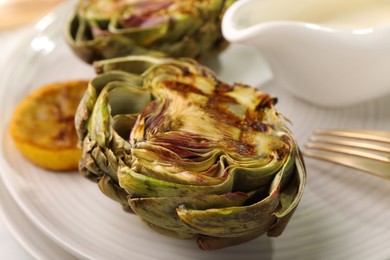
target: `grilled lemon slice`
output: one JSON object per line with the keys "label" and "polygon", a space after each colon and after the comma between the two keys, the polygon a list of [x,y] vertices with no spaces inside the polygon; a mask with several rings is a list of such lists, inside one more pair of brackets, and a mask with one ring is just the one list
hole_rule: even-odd
{"label": "grilled lemon slice", "polygon": [[81,152],[77,145],[77,137],[74,125],[74,116],[79,103],[89,82],[85,80],[74,81],[58,82],[46,85],[36,90],[24,99],[23,99],[14,112],[10,125],[10,130],[11,136],[23,156],[36,165],[49,170],[60,171],[69,171],[77,169]]}

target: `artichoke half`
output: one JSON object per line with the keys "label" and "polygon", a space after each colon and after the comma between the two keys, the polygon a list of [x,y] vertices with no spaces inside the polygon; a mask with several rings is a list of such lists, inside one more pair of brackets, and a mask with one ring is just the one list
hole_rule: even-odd
{"label": "artichoke half", "polygon": [[300,152],[291,133],[284,123],[284,119],[274,108],[276,99],[254,88],[238,83],[230,85],[218,80],[212,71],[191,59],[156,58],[148,56],[128,56],[94,63],[99,75],[91,81],[78,109],[75,122],[83,152],[79,167],[89,178],[97,180],[101,191],[135,213],[152,228],[161,233],[181,238],[196,238],[201,249],[215,249],[242,243],[266,233],[270,236],[277,236],[281,234],[299,202],[305,185],[306,175]]}
{"label": "artichoke half", "polygon": [[221,21],[225,10],[236,0],[80,0],[67,25],[66,34],[68,43],[80,58],[89,63],[99,60],[130,55],[144,55],[199,58],[210,52],[221,50],[228,45],[221,34]]}

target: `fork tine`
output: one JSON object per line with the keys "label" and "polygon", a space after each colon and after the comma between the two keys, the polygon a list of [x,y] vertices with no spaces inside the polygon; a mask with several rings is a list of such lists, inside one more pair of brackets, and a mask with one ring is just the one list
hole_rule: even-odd
{"label": "fork tine", "polygon": [[308,143],[306,146],[307,148],[319,150],[324,150],[334,152],[351,155],[360,157],[365,158],[381,161],[386,163],[390,163],[390,158],[386,156],[372,153],[370,152],[362,151],[355,148],[342,147],[338,146],[330,145],[326,144]]}
{"label": "fork tine", "polygon": [[352,147],[361,148],[370,150],[383,152],[388,153],[390,153],[390,146],[382,145],[380,145],[376,143],[368,142],[364,142],[344,139],[328,138],[314,137],[314,136],[309,139],[312,142],[328,144],[333,144]]}
{"label": "fork tine", "polygon": [[318,150],[311,150],[309,151],[304,151],[303,153],[305,156],[318,159],[323,160],[352,168],[366,172],[385,179],[390,179],[390,165],[384,162],[367,159],[363,159],[359,157],[355,157],[340,155],[335,156],[335,154],[330,152]]}
{"label": "fork tine", "polygon": [[340,130],[318,130],[314,131],[314,134],[327,137],[321,137],[315,136],[310,138],[310,141],[306,144],[307,150],[302,152],[305,156],[323,160],[361,170],[390,180],[390,146],[386,143],[390,143],[390,132],[386,131],[364,130],[352,130],[342,129]]}
{"label": "fork tine", "polygon": [[325,135],[334,136],[345,137],[361,139],[390,143],[390,132],[388,131],[372,130],[365,130],[345,129],[342,129],[338,130],[315,130],[314,133],[320,135]]}

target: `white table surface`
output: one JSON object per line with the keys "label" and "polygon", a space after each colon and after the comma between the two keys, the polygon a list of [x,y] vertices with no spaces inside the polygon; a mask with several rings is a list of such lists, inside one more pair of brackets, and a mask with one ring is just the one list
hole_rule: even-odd
{"label": "white table surface", "polygon": [[[3,218],[0,217],[0,259],[9,260],[28,260],[33,259],[25,249],[19,243],[13,236],[4,222]],[[0,31],[0,85],[2,81],[1,76],[1,72],[7,61],[20,42],[27,37],[32,30],[32,26],[27,26],[19,28],[8,31]],[[1,205],[0,210],[0,216],[2,216],[1,210],[8,210],[5,208],[3,209],[3,205]]]}

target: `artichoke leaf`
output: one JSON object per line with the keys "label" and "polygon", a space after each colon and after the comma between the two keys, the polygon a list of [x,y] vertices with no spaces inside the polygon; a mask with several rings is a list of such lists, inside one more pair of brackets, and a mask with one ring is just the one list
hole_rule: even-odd
{"label": "artichoke leaf", "polygon": [[[296,207],[299,203],[299,199],[302,195],[306,180],[304,177],[303,172],[304,167],[301,155],[299,150],[295,151],[296,154],[295,156],[293,155],[289,157],[289,161],[285,164],[284,169],[284,179],[289,181],[284,185],[285,187],[282,186],[281,199],[281,206],[280,210],[276,211],[275,214],[278,218],[280,218],[288,214],[291,209]],[[292,175],[291,179],[289,175]]]}
{"label": "artichoke leaf", "polygon": [[[134,125],[137,119],[138,115],[139,114],[118,114],[112,117],[112,127],[114,131],[114,135],[119,135],[117,136],[121,138],[116,140],[121,143],[122,148],[123,147],[127,146],[129,151],[131,147],[130,145],[127,141],[130,135],[130,132]],[[119,148],[116,148],[115,151]]]}
{"label": "artichoke leaf", "polygon": [[[181,220],[187,225],[202,234],[210,236],[223,237],[231,237],[240,236],[246,233],[256,230],[261,230],[265,233],[275,226],[279,217],[275,212],[279,211],[281,206],[284,206],[282,211],[284,216],[295,208],[297,199],[299,199],[301,194],[293,193],[293,199],[285,199],[286,194],[282,190],[284,184],[291,181],[291,176],[295,171],[295,157],[290,155],[287,161],[275,176],[270,186],[269,196],[251,205],[238,207],[230,207],[219,209],[195,210],[187,208],[183,206],[176,210]],[[290,188],[286,190],[290,193]],[[281,200],[283,200],[283,205],[282,204]]]}
{"label": "artichoke leaf", "polygon": [[81,145],[80,141],[84,139],[88,132],[88,129],[87,129],[90,116],[92,113],[95,104],[97,99],[97,94],[95,88],[91,86],[91,83],[89,83],[87,88],[79,104],[75,113],[75,117],[74,121],[77,134],[79,140],[78,144]]}
{"label": "artichoke leaf", "polygon": [[152,178],[136,172],[124,165],[119,165],[117,174],[119,179],[119,185],[132,197],[156,197],[160,196],[165,197],[192,196],[203,194],[222,194],[230,192],[232,190],[233,182],[233,175],[227,175],[227,178],[221,183],[214,185],[207,185],[203,186],[197,185],[188,185],[173,183]]}
{"label": "artichoke leaf", "polygon": [[146,89],[139,88],[132,85],[127,84],[119,82],[111,82],[106,86],[112,88],[109,92],[108,100],[111,110],[111,116],[122,114],[136,114],[141,113],[152,100],[151,93]]}
{"label": "artichoke leaf", "polygon": [[216,237],[238,237],[255,231],[261,233],[266,233],[275,222],[276,218],[273,214],[279,205],[279,193],[276,189],[266,198],[254,204],[245,206],[240,206],[221,208],[215,208],[203,210],[198,210],[189,208],[186,206],[182,206],[176,209],[178,215],[181,221],[190,228],[197,231],[200,234]]}
{"label": "artichoke leaf", "polygon": [[147,221],[157,226],[167,229],[178,231],[186,230],[188,232],[192,232],[179,218],[175,210],[182,205],[186,205],[191,208],[198,209],[217,208],[231,206],[238,206],[244,204],[245,202],[253,193],[247,193],[238,192],[236,193],[229,193],[221,195],[209,194],[204,194],[193,197],[162,197],[140,198],[129,198],[129,205],[135,213]]}
{"label": "artichoke leaf", "polygon": [[90,39],[90,32],[88,22],[79,15],[76,15],[72,21],[71,20],[70,29],[70,35],[74,36],[73,41],[74,39],[75,44],[81,44],[85,41],[91,40]]}
{"label": "artichoke leaf", "polygon": [[106,173],[113,179],[117,182],[118,180],[116,173],[116,170],[118,166],[117,158],[115,156],[110,150],[106,148],[102,148],[99,146],[95,146],[90,153],[92,157],[99,169],[105,173]]}
{"label": "artichoke leaf", "polygon": [[127,73],[123,71],[112,71],[109,73],[105,73],[97,75],[94,79],[91,80],[90,84],[95,90],[97,94],[100,94],[104,87],[111,82],[121,82],[124,84],[133,86],[137,86],[141,89],[143,85],[142,82],[143,80],[139,75]]}
{"label": "artichoke leaf", "polygon": [[127,164],[129,156],[131,159],[131,145],[121,136],[115,131],[113,131],[113,137],[110,144],[111,150],[118,161],[122,160],[123,163]]}
{"label": "artichoke leaf", "polygon": [[168,127],[172,130],[163,133],[159,133],[153,136],[148,141],[154,145],[174,147],[179,147],[177,148],[185,149],[190,152],[199,156],[203,154],[212,152],[219,147],[217,145],[212,143],[207,139],[197,134],[181,131],[171,129],[180,127],[174,127],[175,123],[180,124],[179,122],[171,122]]}
{"label": "artichoke leaf", "polygon": [[[141,55],[137,56],[130,56],[115,58],[104,60],[94,62],[93,66],[94,66],[95,70],[99,72],[99,73],[119,71],[127,72],[127,74],[132,75],[140,75],[145,72],[155,65],[161,64],[168,61],[164,59],[151,56],[146,56]],[[108,74],[109,75],[112,73]]]}
{"label": "artichoke leaf", "polygon": [[95,180],[104,174],[104,172],[99,168],[91,154],[91,152],[96,146],[96,142],[90,140],[89,135],[88,135],[84,138],[82,147],[83,147],[82,151],[82,155],[79,164],[79,170],[90,179]]}
{"label": "artichoke leaf", "polygon": [[102,192],[104,194],[111,199],[120,203],[124,206],[128,206],[128,194],[122,189],[107,175],[103,175],[103,176],[98,182],[98,186],[99,188]]}
{"label": "artichoke leaf", "polygon": [[[122,113],[132,113],[141,112],[144,108],[151,100],[151,96],[149,91],[135,87],[129,82],[124,83],[116,81],[111,81],[101,91],[94,105],[91,117],[94,120],[90,120],[88,127],[92,139],[96,139],[101,147],[107,146],[112,137],[112,126],[113,120],[111,116]],[[129,101],[131,105],[129,107]]]}
{"label": "artichoke leaf", "polygon": [[207,15],[211,15],[214,17],[218,17],[218,15],[226,5],[229,1],[225,0],[211,0],[209,1],[199,1],[195,2],[195,5],[196,7],[199,11],[201,16],[204,15],[209,16]]}
{"label": "artichoke leaf", "polygon": [[256,189],[262,192],[269,191],[269,186],[274,179],[276,171],[277,173],[280,169],[281,165],[273,164],[268,165],[257,168],[248,168],[237,166],[230,166],[226,169],[234,175],[234,183],[233,190],[239,190],[244,192],[249,191]]}
{"label": "artichoke leaf", "polygon": [[167,30],[165,35],[160,35],[162,36],[160,40],[159,41],[161,44],[165,42],[168,43],[177,42],[184,37],[189,34],[193,34],[198,28],[202,23],[202,20],[197,17],[192,17],[187,15],[187,14],[176,13],[171,16],[171,18],[174,22],[172,26],[172,30]]}
{"label": "artichoke leaf", "polygon": [[109,95],[107,86],[101,92],[97,99],[91,115],[92,120],[89,121],[88,127],[88,131],[92,140],[96,140],[98,144],[102,147],[108,146],[111,138],[111,125],[112,121],[111,114],[111,109],[108,103],[108,99]]}
{"label": "artichoke leaf", "polygon": [[[271,193],[276,190],[281,192],[282,193],[285,189],[289,190],[289,184],[293,183],[297,178],[296,171],[297,167],[295,163],[295,149],[287,158],[286,162],[282,167],[276,174],[271,184],[270,185],[270,190],[269,192]],[[292,199],[285,199],[285,197],[283,197],[285,202],[290,201],[290,202],[295,201]],[[286,195],[290,194],[290,192],[288,192],[284,195]],[[290,206],[290,203],[288,203],[288,206]],[[297,194],[294,194],[294,198],[295,196]],[[292,205],[295,206],[297,205]]]}
{"label": "artichoke leaf", "polygon": [[[166,95],[166,91],[170,89],[173,86],[184,86],[193,88],[197,94],[204,95],[210,95],[213,93],[214,89],[218,82],[213,73],[204,67],[200,67],[196,64],[192,64],[190,60],[188,63],[186,59],[182,59],[182,61],[186,61],[184,66],[180,60],[165,62],[159,66],[150,68],[145,78],[145,83],[151,86],[152,93],[153,91],[158,97],[160,92],[162,96]],[[209,100],[205,99],[203,100],[207,102]],[[188,90],[188,94],[192,94]],[[168,75],[167,71],[170,72]]]}
{"label": "artichoke leaf", "polygon": [[192,233],[190,230],[181,229],[177,229],[173,230],[167,229],[151,223],[141,218],[142,221],[148,226],[155,231],[163,235],[172,237],[176,238],[187,239],[192,239],[197,237],[197,234]]}
{"label": "artichoke leaf", "polygon": [[182,158],[177,154],[166,148],[159,146],[148,145],[139,143],[139,147],[143,147],[145,148],[132,149],[132,153],[136,158],[140,158],[147,161],[157,164],[158,162],[167,163],[174,163],[178,167],[182,168],[188,171],[199,172],[203,172],[207,171],[217,162],[219,157],[223,154],[221,150],[216,149],[200,156],[196,156],[196,160],[191,160],[191,158]]}
{"label": "artichoke leaf", "polygon": [[268,170],[271,170],[276,168],[281,167],[283,161],[279,161],[274,159],[272,155],[267,154],[263,154],[258,156],[249,157],[251,156],[245,157],[236,153],[227,153],[225,152],[222,156],[228,165],[230,165],[233,167],[246,168],[244,169],[252,170],[262,168],[266,168],[262,171],[264,172]]}
{"label": "artichoke leaf", "polygon": [[177,52],[183,54],[179,57],[198,57],[202,55],[200,51],[199,44],[199,42],[194,38],[189,37],[186,35],[180,40],[182,41],[172,42],[164,42],[160,44],[159,44],[158,48],[161,52],[166,54],[168,56],[177,56]]}
{"label": "artichoke leaf", "polygon": [[108,20],[113,16],[118,15],[125,6],[123,1],[116,1],[115,5],[111,4],[112,1],[97,0],[94,1],[80,1],[78,4],[78,9],[82,15],[86,19]]}
{"label": "artichoke leaf", "polygon": [[127,38],[131,38],[137,45],[146,46],[150,45],[166,35],[169,29],[169,20],[165,19],[160,23],[156,25],[148,27],[120,27],[120,17],[117,16],[112,19],[109,24],[108,29],[111,33],[121,35]]}
{"label": "artichoke leaf", "polygon": [[294,170],[293,177],[292,179],[281,193],[281,208],[273,214],[277,217],[277,220],[273,226],[267,233],[268,236],[275,237],[281,235],[288,223],[290,219],[295,211],[302,196],[306,182],[304,163],[298,147],[296,152],[298,155],[295,159],[295,163],[296,167]]}
{"label": "artichoke leaf", "polygon": [[224,173],[224,166],[219,162],[214,165],[205,174],[202,172],[195,172],[185,171],[184,169],[167,164],[159,163],[158,162],[152,163],[147,162],[140,159],[135,159],[138,161],[133,161],[132,166],[140,173],[146,176],[161,180],[179,184],[190,185],[195,185],[199,186],[206,185],[216,185],[221,183],[225,180]]}

